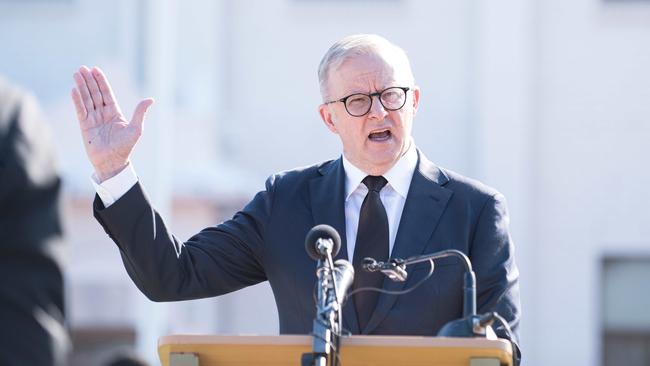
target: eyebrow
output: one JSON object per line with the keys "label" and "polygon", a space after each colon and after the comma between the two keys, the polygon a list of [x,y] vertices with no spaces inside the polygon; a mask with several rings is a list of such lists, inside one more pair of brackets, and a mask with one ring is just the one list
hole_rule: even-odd
{"label": "eyebrow", "polygon": [[363,91],[353,90],[346,93],[345,92],[343,97],[355,94],[364,94],[366,95],[378,92],[380,92],[392,87],[399,87],[403,86],[396,83],[390,83],[385,85],[378,89],[369,92],[365,90]]}

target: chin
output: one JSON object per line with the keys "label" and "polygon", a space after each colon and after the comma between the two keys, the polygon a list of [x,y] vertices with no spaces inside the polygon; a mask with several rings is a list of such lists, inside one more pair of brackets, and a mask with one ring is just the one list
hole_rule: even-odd
{"label": "chin", "polygon": [[380,157],[376,155],[372,157],[372,158],[368,160],[368,165],[372,171],[373,175],[381,175],[387,171],[396,163],[399,158],[399,153],[396,153]]}
{"label": "chin", "polygon": [[375,154],[375,161],[380,162],[384,164],[390,164],[398,160],[402,153],[401,149],[397,148],[397,146],[394,146],[396,147]]}

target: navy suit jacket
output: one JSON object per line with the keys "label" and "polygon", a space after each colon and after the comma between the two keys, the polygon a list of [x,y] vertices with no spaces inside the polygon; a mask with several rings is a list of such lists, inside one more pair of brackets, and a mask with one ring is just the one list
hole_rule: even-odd
{"label": "navy suit jacket", "polygon": [[[345,175],[341,158],[316,165],[273,175],[266,181],[266,189],[258,193],[248,205],[230,220],[203,230],[184,243],[175,238],[150,203],[139,183],[107,209],[97,197],[94,204],[95,216],[119,247],[128,273],[142,292],[153,301],[172,301],[216,296],[267,280],[272,287],[279,314],[280,332],[284,334],[306,334],[311,331],[315,308],[313,297],[316,264],[306,253],[304,247],[305,234],[316,224],[329,224],[341,234],[342,246],[337,258],[347,258],[344,206]],[[436,166],[420,153],[404,208],[392,255],[401,258],[448,249],[457,249],[470,256],[477,278],[478,312],[497,311],[508,320],[514,334],[506,334],[504,329],[498,327],[497,334],[515,341],[520,314],[519,307],[518,272],[514,258],[513,246],[508,230],[508,217],[503,196],[489,187]],[[437,261],[433,276],[414,291],[400,296],[382,294],[366,328],[360,330],[351,298],[344,308],[343,326],[354,334],[434,335],[447,321],[462,317],[462,266],[454,257]],[[429,263],[421,263],[410,269],[407,283],[397,283],[386,279],[382,286],[388,290],[401,290],[415,284],[428,273]]]}

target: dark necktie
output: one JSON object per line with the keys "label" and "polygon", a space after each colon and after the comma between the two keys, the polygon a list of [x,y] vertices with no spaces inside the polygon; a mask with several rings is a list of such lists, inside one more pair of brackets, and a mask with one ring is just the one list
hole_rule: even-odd
{"label": "dark necktie", "polygon": [[[363,259],[370,256],[378,261],[387,261],[389,252],[389,230],[387,214],[380,198],[380,190],[387,184],[387,180],[381,176],[368,176],[362,181],[368,188],[368,192],[361,206],[358,229],[353,258],[353,265],[355,270],[354,289],[365,287],[382,288],[383,276],[380,272],[369,273],[362,269]],[[373,291],[363,291],[354,295],[354,300],[361,331],[366,327],[375,307],[380,293]]]}

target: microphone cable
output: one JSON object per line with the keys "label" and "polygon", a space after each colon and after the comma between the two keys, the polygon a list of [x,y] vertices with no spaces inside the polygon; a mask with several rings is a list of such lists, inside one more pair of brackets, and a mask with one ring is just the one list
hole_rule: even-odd
{"label": "microphone cable", "polygon": [[512,336],[512,331],[510,327],[508,322],[502,316],[496,312],[493,312],[493,317],[499,320],[499,321],[503,326],[509,335]]}
{"label": "microphone cable", "polygon": [[429,259],[430,266],[429,273],[422,279],[412,286],[406,289],[398,291],[385,290],[380,288],[370,287],[362,287],[354,290],[348,293],[344,299],[344,303],[351,296],[360,292],[367,291],[372,291],[390,295],[402,295],[413,291],[421,285],[427,280],[431,277],[434,271],[434,266],[433,259]]}
{"label": "microphone cable", "polygon": [[[496,312],[492,312],[493,316],[502,324],[506,331],[509,337],[512,337],[513,335],[511,328],[506,320],[501,315]],[[515,344],[511,339],[510,342],[512,346],[512,351],[513,365],[515,366],[519,366],[521,361],[520,356],[521,356]]]}

